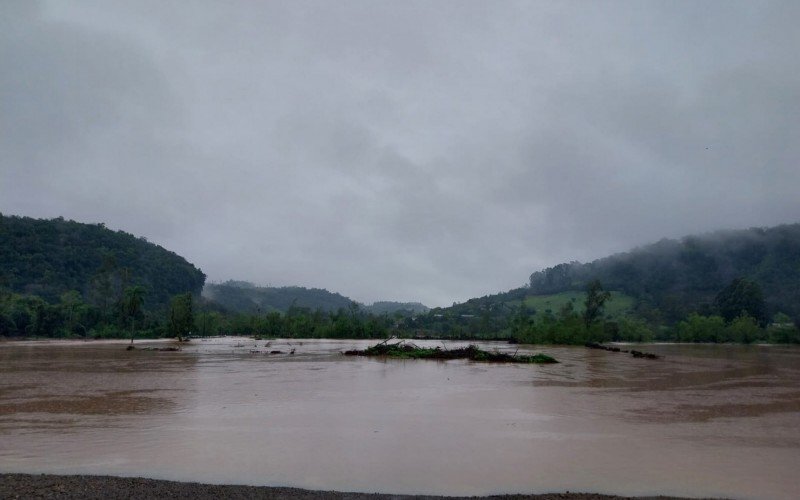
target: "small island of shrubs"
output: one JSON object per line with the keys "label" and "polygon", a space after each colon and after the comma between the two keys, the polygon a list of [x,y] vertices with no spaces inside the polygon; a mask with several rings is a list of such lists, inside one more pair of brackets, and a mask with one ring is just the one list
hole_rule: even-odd
{"label": "small island of shrubs", "polygon": [[439,347],[421,347],[409,342],[403,341],[391,344],[385,341],[376,345],[363,350],[353,350],[345,351],[344,355],[359,356],[378,356],[407,359],[438,359],[442,360],[459,359],[467,359],[474,361],[539,364],[558,363],[554,358],[545,354],[521,355],[485,351],[472,344],[464,348],[452,349],[443,349]]}

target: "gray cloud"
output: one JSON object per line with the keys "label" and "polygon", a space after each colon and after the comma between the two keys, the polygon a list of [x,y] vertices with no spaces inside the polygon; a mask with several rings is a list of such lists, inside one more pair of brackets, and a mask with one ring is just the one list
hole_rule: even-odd
{"label": "gray cloud", "polygon": [[699,231],[796,221],[800,217],[798,147],[800,117],[800,37],[794,23],[800,13],[797,2],[214,2],[7,2],[0,5],[0,209],[5,213],[102,221],[173,249],[204,269],[212,280],[246,279],[264,284],[322,286],[364,301],[395,298],[440,305],[521,285],[531,271],[566,260],[594,258],[652,240]]}

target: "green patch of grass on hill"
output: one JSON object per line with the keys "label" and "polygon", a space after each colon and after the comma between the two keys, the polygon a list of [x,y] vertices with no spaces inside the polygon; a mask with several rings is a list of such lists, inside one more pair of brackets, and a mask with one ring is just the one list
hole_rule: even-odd
{"label": "green patch of grass on hill", "polygon": [[[524,299],[525,305],[529,310],[534,309],[537,317],[544,314],[549,310],[555,315],[569,302],[572,302],[576,313],[581,314],[585,308],[584,304],[586,297],[586,292],[569,291],[550,295],[543,295],[529,296]],[[634,305],[634,298],[620,292],[612,291],[610,300],[605,303],[605,315],[614,318],[624,317],[630,314]],[[518,308],[520,301],[514,301],[513,306]]]}

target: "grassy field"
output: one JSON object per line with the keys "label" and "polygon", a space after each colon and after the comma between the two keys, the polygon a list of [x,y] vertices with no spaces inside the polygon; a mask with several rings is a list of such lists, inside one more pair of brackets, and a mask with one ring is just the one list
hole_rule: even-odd
{"label": "grassy field", "polygon": [[[527,308],[535,310],[537,316],[544,313],[549,310],[556,315],[566,303],[572,302],[575,310],[579,314],[583,312],[586,293],[581,292],[572,291],[549,295],[527,296],[524,301]],[[614,318],[622,317],[630,314],[632,308],[634,304],[633,298],[620,292],[612,291],[610,300],[605,303],[605,315]],[[516,301],[512,305],[517,308],[520,301]]]}

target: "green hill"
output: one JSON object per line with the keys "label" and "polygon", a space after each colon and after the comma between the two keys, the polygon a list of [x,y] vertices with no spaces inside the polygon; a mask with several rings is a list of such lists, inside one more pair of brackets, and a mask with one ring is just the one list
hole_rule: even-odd
{"label": "green hill", "polygon": [[721,231],[673,240],[665,239],[653,244],[584,264],[575,262],[562,264],[532,274],[526,295],[539,295],[584,290],[591,280],[599,279],[606,289],[617,290],[635,298],[635,313],[652,321],[676,322],[693,312],[712,313],[716,296],[736,278],[744,278],[758,284],[763,292],[769,318],[781,311],[800,320],[800,224],[731,231]]}
{"label": "green hill", "polygon": [[263,287],[244,281],[230,280],[220,284],[207,284],[203,291],[204,298],[220,305],[229,311],[241,313],[249,313],[286,312],[292,307],[316,311],[332,312],[357,306],[362,312],[377,315],[400,313],[404,315],[410,315],[429,312],[429,308],[418,302],[401,302],[379,301],[367,306],[354,301],[340,294],[323,289],[294,286],[280,287]]}
{"label": "green hill", "polygon": [[230,281],[220,284],[207,284],[203,291],[203,296],[234,312],[245,313],[287,312],[291,307],[302,308],[311,310],[334,311],[345,309],[357,304],[350,299],[339,294],[322,289],[298,287],[260,287],[250,283],[241,281]]}
{"label": "green hill", "polygon": [[603,306],[602,317],[607,332],[603,338],[647,339],[650,334],[661,340],[677,340],[679,323],[696,313],[705,316],[720,315],[727,318],[738,316],[741,297],[730,291],[739,283],[741,290],[752,289],[763,298],[761,314],[752,314],[761,327],[774,320],[785,324],[787,315],[800,324],[800,223],[767,228],[717,232],[658,242],[588,263],[565,263],[531,274],[529,286],[473,299],[449,307],[432,309],[429,314],[408,320],[402,326],[416,335],[442,337],[480,337],[489,338],[526,337],[518,332],[531,332],[531,325],[538,325],[538,336],[527,337],[552,342],[577,342],[581,322],[571,319],[583,315],[587,285],[598,279],[605,290],[611,291],[611,298]]}
{"label": "green hill", "polygon": [[15,293],[36,295],[52,303],[58,301],[61,294],[72,290],[79,292],[84,301],[96,304],[118,300],[125,287],[139,285],[145,288],[145,305],[167,305],[173,295],[189,292],[199,294],[205,282],[205,274],[182,257],[159,246],[125,232],[109,230],[102,224],[86,224],[60,218],[49,220],[0,215],[0,287]]}
{"label": "green hill", "polygon": [[400,313],[404,315],[410,315],[423,313],[427,313],[430,309],[426,306],[418,302],[404,302],[382,301],[378,301],[364,308],[369,313],[377,315]]}

